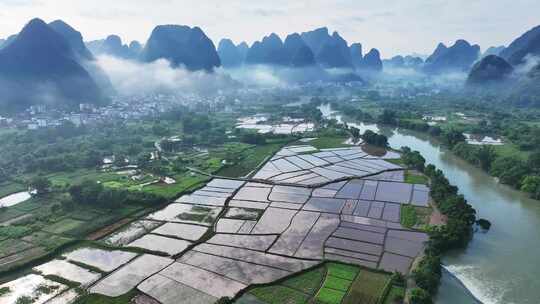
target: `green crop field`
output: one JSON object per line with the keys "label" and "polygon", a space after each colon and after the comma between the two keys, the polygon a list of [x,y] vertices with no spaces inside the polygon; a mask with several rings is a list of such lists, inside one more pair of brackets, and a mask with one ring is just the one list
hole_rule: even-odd
{"label": "green crop field", "polygon": [[387,283],[390,279],[390,275],[382,273],[364,270],[362,269],[354,281],[347,295],[344,299],[342,303],[345,304],[354,304],[358,303],[369,304],[376,304],[380,297]]}

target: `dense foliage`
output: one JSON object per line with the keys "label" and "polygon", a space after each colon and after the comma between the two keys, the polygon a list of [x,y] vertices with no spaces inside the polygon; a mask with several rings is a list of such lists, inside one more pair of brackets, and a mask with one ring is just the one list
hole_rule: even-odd
{"label": "dense foliage", "polygon": [[[441,254],[449,250],[466,246],[472,235],[472,227],[476,219],[476,211],[467,202],[463,195],[458,194],[458,188],[450,184],[444,173],[433,165],[425,165],[425,159],[416,151],[411,151],[409,147],[404,147],[402,159],[407,166],[421,171],[430,178],[430,194],[434,201],[439,211],[447,217],[447,223],[444,225],[431,227],[429,231],[430,239],[426,249],[426,253],[413,274],[419,288],[429,294],[434,294],[439,284],[441,276],[441,269],[440,258]],[[425,301],[424,292],[416,291],[418,294],[412,297],[412,303],[430,303]]]}
{"label": "dense foliage", "polygon": [[379,134],[376,133],[370,130],[366,130],[361,136],[365,143],[376,146],[381,147],[387,147],[388,145],[388,139],[385,135]]}
{"label": "dense foliage", "polygon": [[[103,185],[91,180],[86,180],[81,183],[70,186],[69,193],[73,203],[78,204],[111,209],[120,208],[123,204],[134,203],[149,205],[158,205],[165,202],[165,198],[144,192],[138,192],[104,187]],[[67,205],[71,202],[67,201],[62,204]]]}

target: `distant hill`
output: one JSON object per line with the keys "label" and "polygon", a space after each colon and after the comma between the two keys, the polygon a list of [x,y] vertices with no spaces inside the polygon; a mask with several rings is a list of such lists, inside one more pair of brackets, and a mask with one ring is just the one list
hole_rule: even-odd
{"label": "distant hill", "polygon": [[472,86],[479,87],[496,86],[501,84],[508,80],[514,69],[507,61],[500,57],[495,55],[488,55],[474,65],[469,74],[467,80],[467,85]]}
{"label": "distant hill", "polygon": [[251,47],[247,53],[245,61],[248,64],[258,64],[281,65],[287,65],[287,60],[284,48],[284,44],[280,37],[277,34],[273,33],[267,36],[266,36],[260,41],[256,41]]}
{"label": "distant hill", "polygon": [[496,47],[492,46],[493,47],[489,47],[482,55],[482,57],[486,57],[490,55],[495,55],[499,56],[504,49],[505,51],[506,47],[504,46],[500,46]]}
{"label": "distant hill", "polygon": [[129,45],[123,44],[121,37],[114,35],[109,35],[106,39],[102,40],[96,40],[85,43],[94,55],[107,55],[114,56],[119,58],[128,59],[138,59],[142,51],[142,45],[137,41],[132,41]]}
{"label": "distant hill", "polygon": [[480,47],[477,45],[472,45],[468,42],[464,40],[458,40],[450,47],[448,47],[442,43],[439,44],[431,56],[426,59],[424,67],[424,71],[431,73],[440,73],[456,71],[463,72],[467,72],[475,61],[479,59],[480,53]]}
{"label": "distant hill", "polygon": [[363,51],[362,44],[360,43],[353,43],[349,48],[350,51],[351,61],[354,67],[359,67],[362,65],[363,57]]}
{"label": "distant hill", "polygon": [[228,39],[223,39],[219,42],[217,51],[221,61],[222,67],[236,67],[242,65],[244,61],[245,56],[239,48],[234,44],[232,40]]}
{"label": "distant hill", "polygon": [[316,64],[315,57],[312,50],[304,41],[298,33],[294,33],[287,36],[283,47],[284,51],[285,60],[287,65],[293,67],[302,67],[311,66]]}
{"label": "distant hill", "polygon": [[340,36],[339,33],[335,32],[330,36],[327,28],[323,27],[310,31],[302,33],[301,37],[314,53],[316,61],[318,64],[325,68],[353,68],[351,53],[347,41]]}
{"label": "distant hill", "polygon": [[154,29],[143,50],[140,59],[145,62],[151,62],[160,59],[166,59],[170,61],[173,66],[184,66],[190,70],[205,70],[210,71],[221,65],[219,56],[213,43],[198,26],[193,28],[187,26],[173,25],[160,25]]}
{"label": "distant hill", "polygon": [[58,107],[76,107],[80,103],[101,103],[105,101],[103,94],[90,75],[78,61],[78,56],[65,38],[40,19],[33,19],[28,23],[11,43],[0,51],[0,97],[0,108],[5,111],[15,111],[24,109],[31,105],[38,104],[46,104]]}
{"label": "distant hill", "polygon": [[528,31],[515,40],[505,49],[499,55],[513,65],[517,65],[523,63],[527,55],[531,55],[540,56],[540,25]]}
{"label": "distant hill", "polygon": [[92,53],[87,49],[85,43],[84,45],[82,34],[60,19],[49,23],[49,26],[58,33],[64,37],[77,57],[81,60],[94,60]]}
{"label": "distant hill", "polygon": [[390,59],[383,60],[383,67],[386,68],[409,68],[417,70],[421,69],[423,66],[424,60],[423,62],[422,58],[410,55],[404,56],[400,55],[396,55],[398,56],[395,56]]}
{"label": "distant hill", "polygon": [[377,72],[382,71],[383,67],[383,65],[382,61],[380,57],[380,52],[376,49],[373,48],[365,55],[359,68],[364,71],[369,72]]}
{"label": "distant hill", "polygon": [[50,27],[65,38],[76,56],[77,62],[83,66],[87,70],[102,92],[103,92],[107,95],[114,93],[114,88],[108,76],[97,63],[95,58],[91,52],[89,51],[84,43],[82,34],[66,23],[61,20],[57,20],[48,24]]}
{"label": "distant hill", "polygon": [[510,97],[508,98],[508,102],[515,104],[519,106],[532,107],[540,107],[540,63],[533,68],[524,76],[520,78],[515,86],[511,90]]}

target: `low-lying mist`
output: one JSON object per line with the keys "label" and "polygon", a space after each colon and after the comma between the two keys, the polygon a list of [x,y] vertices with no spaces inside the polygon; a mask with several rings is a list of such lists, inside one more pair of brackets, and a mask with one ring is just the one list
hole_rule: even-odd
{"label": "low-lying mist", "polygon": [[98,59],[98,64],[106,73],[109,77],[117,93],[124,95],[129,95],[159,93],[173,94],[182,93],[194,93],[211,94],[219,91],[238,87],[240,84],[231,78],[228,74],[218,71],[212,73],[205,71],[190,71],[181,67],[173,68],[167,60],[162,59],[149,63],[143,63],[110,56],[100,56]]}

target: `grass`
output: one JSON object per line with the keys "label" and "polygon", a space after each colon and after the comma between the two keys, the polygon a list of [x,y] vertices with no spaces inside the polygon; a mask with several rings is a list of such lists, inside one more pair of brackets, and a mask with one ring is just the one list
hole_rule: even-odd
{"label": "grass", "polygon": [[248,174],[254,170],[268,157],[274,154],[281,149],[284,143],[272,143],[270,144],[256,146],[243,150],[240,154],[235,164],[229,166],[225,166],[216,172],[216,175],[224,176],[229,177],[240,177],[244,176]]}
{"label": "grass", "polygon": [[11,182],[7,181],[9,182],[4,182],[0,183],[0,198],[2,198],[11,194],[24,191],[28,189],[23,185],[15,182]]}
{"label": "grass", "polygon": [[401,208],[401,217],[400,221],[402,225],[408,228],[411,228],[415,226],[418,222],[418,215],[417,215],[415,207],[411,205],[402,205]]}
{"label": "grass", "polygon": [[43,231],[55,234],[61,234],[69,231],[79,227],[86,224],[86,222],[72,219],[68,218],[67,218],[58,222],[43,229]]}
{"label": "grass", "polygon": [[404,176],[405,182],[411,184],[428,184],[428,178],[424,175],[420,173],[413,172],[409,170],[406,170]]}
{"label": "grass", "polygon": [[390,275],[382,273],[365,270],[361,270],[351,286],[348,294],[343,300],[342,304],[354,304],[358,303],[369,304],[376,304],[381,296],[385,286],[390,279]]}
{"label": "grass", "polygon": [[311,145],[318,149],[338,148],[343,147],[349,147],[351,146],[343,143],[347,140],[347,137],[321,137],[309,142],[309,145]]}
{"label": "grass", "polygon": [[142,191],[155,194],[160,195],[168,199],[174,198],[183,192],[188,191],[197,187],[208,180],[209,178],[205,176],[200,175],[196,175],[192,176],[188,173],[182,175],[174,176],[176,184],[169,185],[163,184],[157,184],[151,185],[144,187]]}
{"label": "grass", "polygon": [[403,303],[400,301],[396,301],[398,298],[402,300],[405,295],[405,289],[404,287],[396,286],[392,286],[386,298],[383,303],[386,304],[390,304]]}
{"label": "grass", "polygon": [[520,150],[518,146],[514,144],[510,143],[507,143],[503,145],[493,146],[497,154],[498,155],[502,157],[514,157],[523,160],[527,160],[531,152]]}
{"label": "grass", "polygon": [[331,276],[351,281],[354,280],[357,275],[359,270],[357,267],[349,265],[336,263],[328,263],[327,266],[328,271],[328,275]]}
{"label": "grass", "polygon": [[314,295],[320,287],[325,275],[325,271],[324,267],[319,267],[315,269],[301,274],[293,277],[289,279],[282,283],[282,285],[298,290],[310,295]]}
{"label": "grass", "polygon": [[23,251],[32,247],[34,247],[29,243],[23,242],[18,240],[10,239],[0,242],[0,257],[3,257]]}
{"label": "grass", "polygon": [[319,291],[319,292],[316,299],[319,303],[320,302],[327,304],[340,304],[347,293],[345,292],[324,287]]}
{"label": "grass", "polygon": [[137,295],[137,291],[133,290],[124,295],[117,297],[113,298],[102,295],[94,294],[90,294],[84,295],[75,301],[74,304],[129,304],[133,298]]}
{"label": "grass", "polygon": [[417,228],[420,226],[424,226],[429,224],[430,218],[432,212],[431,208],[422,207],[410,205],[401,205],[401,216],[400,221],[402,225],[408,228]]}
{"label": "grass", "polygon": [[406,166],[404,162],[403,159],[399,158],[400,159],[386,159],[385,161],[398,165],[403,167],[407,167]]}
{"label": "grass", "polygon": [[277,285],[272,286],[255,288],[249,293],[268,304],[303,304],[308,303],[310,296],[291,288],[285,286]]}
{"label": "grass", "polygon": [[311,303],[310,300],[314,297],[316,292],[318,291],[325,276],[326,271],[324,267],[318,267],[316,268],[301,274],[293,276],[278,284],[269,286],[253,288],[249,293],[265,303],[272,304],[280,304],[284,303],[293,304],[298,304]]}
{"label": "grass", "polygon": [[23,237],[27,235],[31,232],[31,228],[24,226],[16,226],[8,225],[10,226],[6,226],[0,227],[0,239],[13,238],[19,238]]}
{"label": "grass", "polygon": [[345,292],[348,290],[352,282],[349,280],[342,279],[337,277],[330,276],[329,275],[325,281],[324,287]]}

